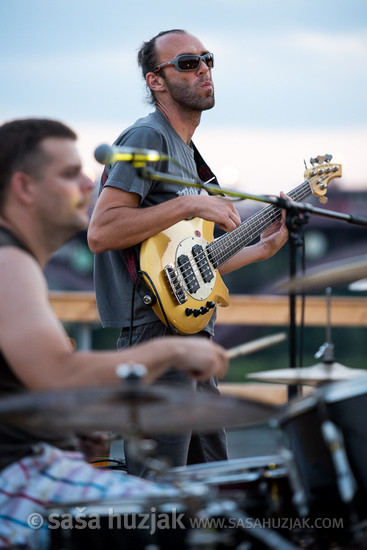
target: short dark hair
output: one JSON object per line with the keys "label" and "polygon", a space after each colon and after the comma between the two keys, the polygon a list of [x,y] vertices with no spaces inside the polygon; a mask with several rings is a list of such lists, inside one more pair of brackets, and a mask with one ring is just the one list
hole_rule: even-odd
{"label": "short dark hair", "polygon": [[43,156],[40,145],[43,140],[49,137],[58,137],[67,139],[76,140],[77,136],[74,131],[64,124],[56,120],[35,118],[29,118],[27,119],[20,119],[7,122],[0,126],[0,211],[1,211],[6,199],[10,181],[13,174],[17,171],[22,171],[31,175],[36,176],[44,166],[46,160]]}
{"label": "short dark hair", "polygon": [[[153,71],[158,64],[157,59],[156,47],[155,47],[157,39],[167,34],[174,33],[187,34],[187,31],[180,29],[170,29],[172,30],[162,31],[147,42],[144,42],[138,52],[138,64],[141,69],[144,80],[148,72]],[[147,101],[155,106],[156,103],[156,99],[154,94],[148,87],[147,94]]]}

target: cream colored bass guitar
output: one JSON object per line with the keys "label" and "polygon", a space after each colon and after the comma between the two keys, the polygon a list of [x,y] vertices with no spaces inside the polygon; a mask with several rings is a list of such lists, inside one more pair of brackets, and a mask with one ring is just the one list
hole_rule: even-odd
{"label": "cream colored bass guitar", "polygon": [[[262,209],[240,224],[236,229],[213,240],[214,223],[197,218],[182,221],[143,242],[140,255],[140,268],[146,282],[158,299],[152,309],[164,324],[169,325],[179,334],[194,334],[201,331],[209,321],[216,306],[228,306],[229,302],[228,290],[222,280],[218,271],[221,266],[243,248],[248,245],[269,227],[281,218],[281,211],[278,207],[271,205]],[[312,194],[319,197],[321,202],[326,202],[327,187],[330,180],[341,176],[341,164],[330,164],[330,156],[317,157],[311,169],[305,171],[305,181],[287,195],[299,203]]]}

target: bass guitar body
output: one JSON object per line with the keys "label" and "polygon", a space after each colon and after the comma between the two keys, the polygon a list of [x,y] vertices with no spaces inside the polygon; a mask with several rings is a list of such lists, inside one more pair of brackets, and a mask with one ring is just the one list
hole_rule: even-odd
{"label": "bass guitar body", "polygon": [[[156,296],[157,301],[153,308],[156,314],[163,323],[171,325],[178,334],[193,334],[201,331],[207,324],[213,314],[215,306],[229,306],[229,295],[228,290],[219,273],[213,266],[206,251],[207,246],[213,239],[214,224],[199,218],[193,218],[181,221],[162,232],[148,239],[142,243],[140,255],[140,269],[146,282]],[[148,279],[145,274],[150,274]]]}

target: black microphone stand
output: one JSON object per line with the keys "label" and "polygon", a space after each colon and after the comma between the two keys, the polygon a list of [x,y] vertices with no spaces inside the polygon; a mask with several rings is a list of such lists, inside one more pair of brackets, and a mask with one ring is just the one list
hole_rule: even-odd
{"label": "black microphone stand", "polygon": [[[216,186],[212,186],[201,182],[197,183],[190,181],[168,174],[154,171],[153,169],[146,166],[135,166],[140,177],[153,181],[159,181],[173,183],[180,185],[202,189],[212,194],[221,195],[226,195],[241,199],[249,199],[259,202],[263,202],[274,205],[287,211],[286,216],[286,223],[289,234],[289,271],[291,280],[295,279],[297,272],[297,250],[303,242],[303,235],[305,227],[309,220],[311,214],[317,215],[347,222],[356,225],[367,227],[367,219],[365,218],[318,208],[306,203],[302,203],[278,197],[248,194]],[[290,339],[289,346],[289,360],[290,368],[296,368],[296,362],[297,341],[296,332],[296,292],[290,288],[289,293],[289,309],[290,313],[289,332]],[[288,387],[288,398],[290,399],[298,394],[299,390],[297,385],[290,384]]]}
{"label": "black microphone stand", "polygon": [[[297,208],[284,206],[287,209],[285,222],[289,233],[289,275],[291,280],[297,276],[297,252],[300,247],[304,246],[304,235],[305,227],[308,222],[310,217],[310,213],[306,212],[302,215]],[[297,334],[296,311],[296,294],[294,290],[289,290],[289,311],[290,315],[289,328],[289,368],[297,368]],[[288,387],[288,399],[291,399],[301,393],[301,386],[290,384]]]}
{"label": "black microphone stand", "polygon": [[[291,280],[294,280],[297,274],[297,249],[303,245],[303,236],[306,224],[308,223],[311,213],[330,218],[345,221],[357,225],[367,227],[367,219],[342,213],[321,209],[308,204],[303,203],[291,202],[286,199],[279,198],[277,204],[279,207],[287,210],[286,217],[286,223],[289,234],[289,271]],[[290,368],[296,368],[297,364],[296,360],[297,354],[297,336],[296,313],[296,292],[290,288],[289,291],[289,310],[290,314],[289,329],[289,364]],[[291,383],[288,387],[288,400],[296,396],[301,392],[301,386]]]}

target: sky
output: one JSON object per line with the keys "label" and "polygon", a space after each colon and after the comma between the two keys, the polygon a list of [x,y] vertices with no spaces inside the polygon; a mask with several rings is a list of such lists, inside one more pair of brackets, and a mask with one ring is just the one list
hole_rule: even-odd
{"label": "sky", "polygon": [[334,184],[346,189],[367,189],[367,2],[363,0],[188,0],[184,2],[139,0],[136,4],[122,0],[0,0],[0,123],[15,118],[35,116],[55,118],[64,121],[77,131],[84,167],[97,173],[101,169],[92,156],[96,147],[104,143],[111,144],[121,130],[153,109],[145,102],[145,87],[136,62],[136,54],[141,44],[162,30],[180,27],[196,35],[215,56],[213,75],[216,98],[215,108],[204,113],[193,139],[223,186],[252,194],[278,193],[291,190],[303,181],[304,162],[318,155],[331,154],[334,162],[343,164],[343,177]]}

